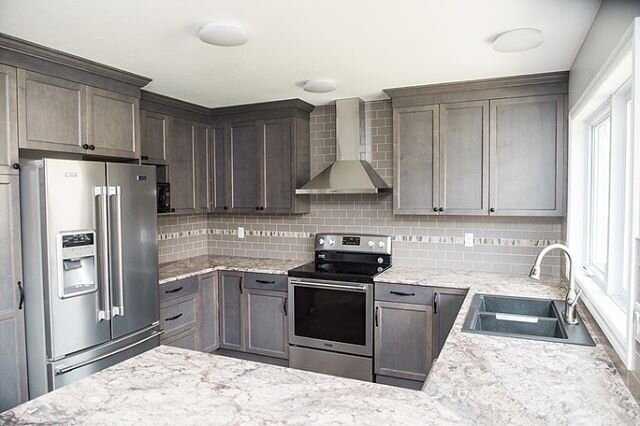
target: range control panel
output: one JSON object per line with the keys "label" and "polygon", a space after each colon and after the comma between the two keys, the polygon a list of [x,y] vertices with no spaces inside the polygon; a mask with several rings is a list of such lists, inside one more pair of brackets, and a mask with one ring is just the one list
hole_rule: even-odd
{"label": "range control panel", "polygon": [[316,234],[315,239],[315,250],[323,250],[342,251],[368,253],[386,254],[391,255],[391,236],[364,234]]}

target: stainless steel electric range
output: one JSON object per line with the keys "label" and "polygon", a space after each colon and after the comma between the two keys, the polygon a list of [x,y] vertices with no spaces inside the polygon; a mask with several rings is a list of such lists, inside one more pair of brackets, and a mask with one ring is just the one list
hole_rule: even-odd
{"label": "stainless steel electric range", "polygon": [[370,381],[373,379],[373,310],[374,301],[373,282],[375,276],[391,266],[391,238],[387,236],[348,234],[316,234],[315,239],[315,261],[289,271],[289,317],[290,367],[305,370]]}

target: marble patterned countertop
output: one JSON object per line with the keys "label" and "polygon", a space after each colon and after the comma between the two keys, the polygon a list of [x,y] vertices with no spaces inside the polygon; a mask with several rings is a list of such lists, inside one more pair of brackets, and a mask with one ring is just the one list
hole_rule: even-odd
{"label": "marble patterned countertop", "polygon": [[629,425],[640,424],[640,408],[622,381],[589,323],[596,346],[589,347],[465,333],[461,329],[474,293],[478,292],[529,297],[562,298],[565,290],[554,280],[539,283],[523,277],[504,274],[451,272],[396,266],[377,277],[377,281],[470,289],[450,334],[421,391],[415,391],[167,347],[157,348],[1,414],[0,424],[49,423],[102,424],[342,424],[346,425],[391,424],[513,424],[518,425],[547,424]]}
{"label": "marble patterned countertop", "polygon": [[289,270],[301,265],[306,262],[301,261],[265,258],[254,258],[234,256],[212,255],[204,255],[166,263],[159,265],[159,284],[170,282],[218,270],[228,270],[242,272],[264,273],[286,275]]}

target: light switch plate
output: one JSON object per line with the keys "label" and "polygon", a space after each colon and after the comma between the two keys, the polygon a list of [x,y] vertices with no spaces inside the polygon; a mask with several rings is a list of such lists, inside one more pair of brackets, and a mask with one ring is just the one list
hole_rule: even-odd
{"label": "light switch plate", "polygon": [[464,246],[467,247],[473,247],[474,245],[474,234],[472,233],[465,233],[464,236]]}
{"label": "light switch plate", "polygon": [[245,237],[245,231],[244,227],[238,227],[237,234],[239,239],[244,239]]}

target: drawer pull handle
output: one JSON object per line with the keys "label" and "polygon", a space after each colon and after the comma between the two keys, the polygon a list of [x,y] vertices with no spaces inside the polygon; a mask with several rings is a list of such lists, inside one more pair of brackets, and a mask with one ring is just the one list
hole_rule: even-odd
{"label": "drawer pull handle", "polygon": [[390,293],[395,295],[402,296],[415,296],[415,293],[410,293],[394,291],[390,291]]}
{"label": "drawer pull handle", "polygon": [[274,281],[270,281],[257,279],[256,282],[264,284],[276,284],[276,282]]}
{"label": "drawer pull handle", "polygon": [[183,314],[181,313],[179,314],[169,318],[166,318],[165,321],[172,321],[177,319],[183,316]]}
{"label": "drawer pull handle", "polygon": [[181,286],[174,289],[170,290],[165,290],[165,294],[175,293],[180,291],[184,288]]}

